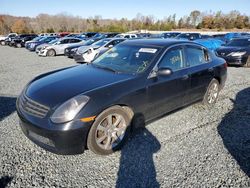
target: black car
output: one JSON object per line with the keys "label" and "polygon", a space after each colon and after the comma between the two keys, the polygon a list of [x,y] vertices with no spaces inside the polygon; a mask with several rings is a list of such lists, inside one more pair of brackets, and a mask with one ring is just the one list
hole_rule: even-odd
{"label": "black car", "polygon": [[73,45],[65,49],[64,54],[66,56],[69,58],[73,58],[73,57],[75,54],[78,48],[82,46],[86,46],[90,45],[99,40],[99,38],[95,38],[87,40],[84,44],[79,44]]}
{"label": "black car", "polygon": [[183,40],[184,39],[194,41],[192,40],[202,39],[202,35],[199,33],[182,33],[178,35],[174,38],[178,39],[182,39]]}
{"label": "black car", "polygon": [[163,115],[169,112],[201,100],[206,105],[211,106],[216,102],[219,92],[224,86],[227,75],[227,65],[223,59],[219,58],[202,46],[189,41],[153,39],[142,39],[140,40],[129,40],[119,44],[99,57],[92,63],[62,69],[40,75],[28,83],[17,100],[17,111],[20,118],[20,123],[23,133],[30,139],[41,147],[58,154],[75,154],[83,152],[86,147],[98,154],[106,155],[115,151],[123,145],[131,130],[143,126],[147,122]]}
{"label": "black car", "polygon": [[[9,46],[17,47],[16,43],[17,44],[18,44],[22,42],[22,38],[23,39],[26,37],[34,36],[34,38],[38,36],[34,34],[21,34],[11,39],[10,43],[9,41]],[[18,46],[19,48],[19,45]]]}
{"label": "black car", "polygon": [[15,38],[13,38],[12,42],[11,40],[12,46],[20,48],[25,46],[25,43],[28,41],[30,41],[39,36],[35,34],[31,34],[29,35],[21,35]]}
{"label": "black car", "polygon": [[220,57],[224,58],[229,65],[238,65],[248,67],[250,67],[250,38],[236,38],[234,39],[233,39],[228,43],[221,47],[216,50],[216,54]]}

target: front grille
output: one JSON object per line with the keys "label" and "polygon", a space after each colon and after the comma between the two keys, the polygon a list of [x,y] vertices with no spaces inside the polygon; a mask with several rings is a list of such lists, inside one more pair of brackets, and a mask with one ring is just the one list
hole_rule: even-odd
{"label": "front grille", "polygon": [[20,110],[21,110],[29,114],[40,118],[44,118],[47,114],[49,110],[49,107],[45,106],[34,101],[23,94],[22,94],[19,99],[19,106]]}

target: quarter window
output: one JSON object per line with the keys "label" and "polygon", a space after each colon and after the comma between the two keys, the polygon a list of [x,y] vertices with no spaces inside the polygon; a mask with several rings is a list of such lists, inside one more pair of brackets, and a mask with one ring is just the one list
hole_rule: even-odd
{"label": "quarter window", "polygon": [[159,64],[159,68],[169,68],[173,70],[174,71],[184,68],[185,64],[184,66],[183,52],[182,48],[178,48],[174,49],[171,49],[167,51],[167,52],[161,61],[160,66]]}
{"label": "quarter window", "polygon": [[194,66],[202,64],[207,63],[209,59],[208,52],[204,49],[197,47],[192,47],[190,46],[186,48],[187,61],[187,65],[190,66]]}

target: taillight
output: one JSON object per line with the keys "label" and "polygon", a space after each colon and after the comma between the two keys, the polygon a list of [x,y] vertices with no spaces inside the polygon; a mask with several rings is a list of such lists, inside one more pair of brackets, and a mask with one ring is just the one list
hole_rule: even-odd
{"label": "taillight", "polygon": [[224,68],[227,68],[228,66],[226,62],[224,64]]}

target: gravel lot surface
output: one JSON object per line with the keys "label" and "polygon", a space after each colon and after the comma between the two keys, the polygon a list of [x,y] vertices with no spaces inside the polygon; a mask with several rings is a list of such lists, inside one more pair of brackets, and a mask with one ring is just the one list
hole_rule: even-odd
{"label": "gravel lot surface", "polygon": [[28,81],[38,74],[63,67],[75,65],[74,61],[65,57],[43,58],[24,49],[17,49],[4,46],[0,46],[0,187],[57,187],[165,187],[250,187],[250,69],[230,67],[228,71],[228,81],[215,107],[210,109],[203,108],[198,104],[185,108],[153,122],[147,126],[145,130],[138,132],[132,137],[121,151],[106,157],[96,155],[88,150],[84,154],[73,156],[60,156],[47,152],[35,145],[22,134],[18,124],[18,117],[15,111],[15,103],[16,97]]}

